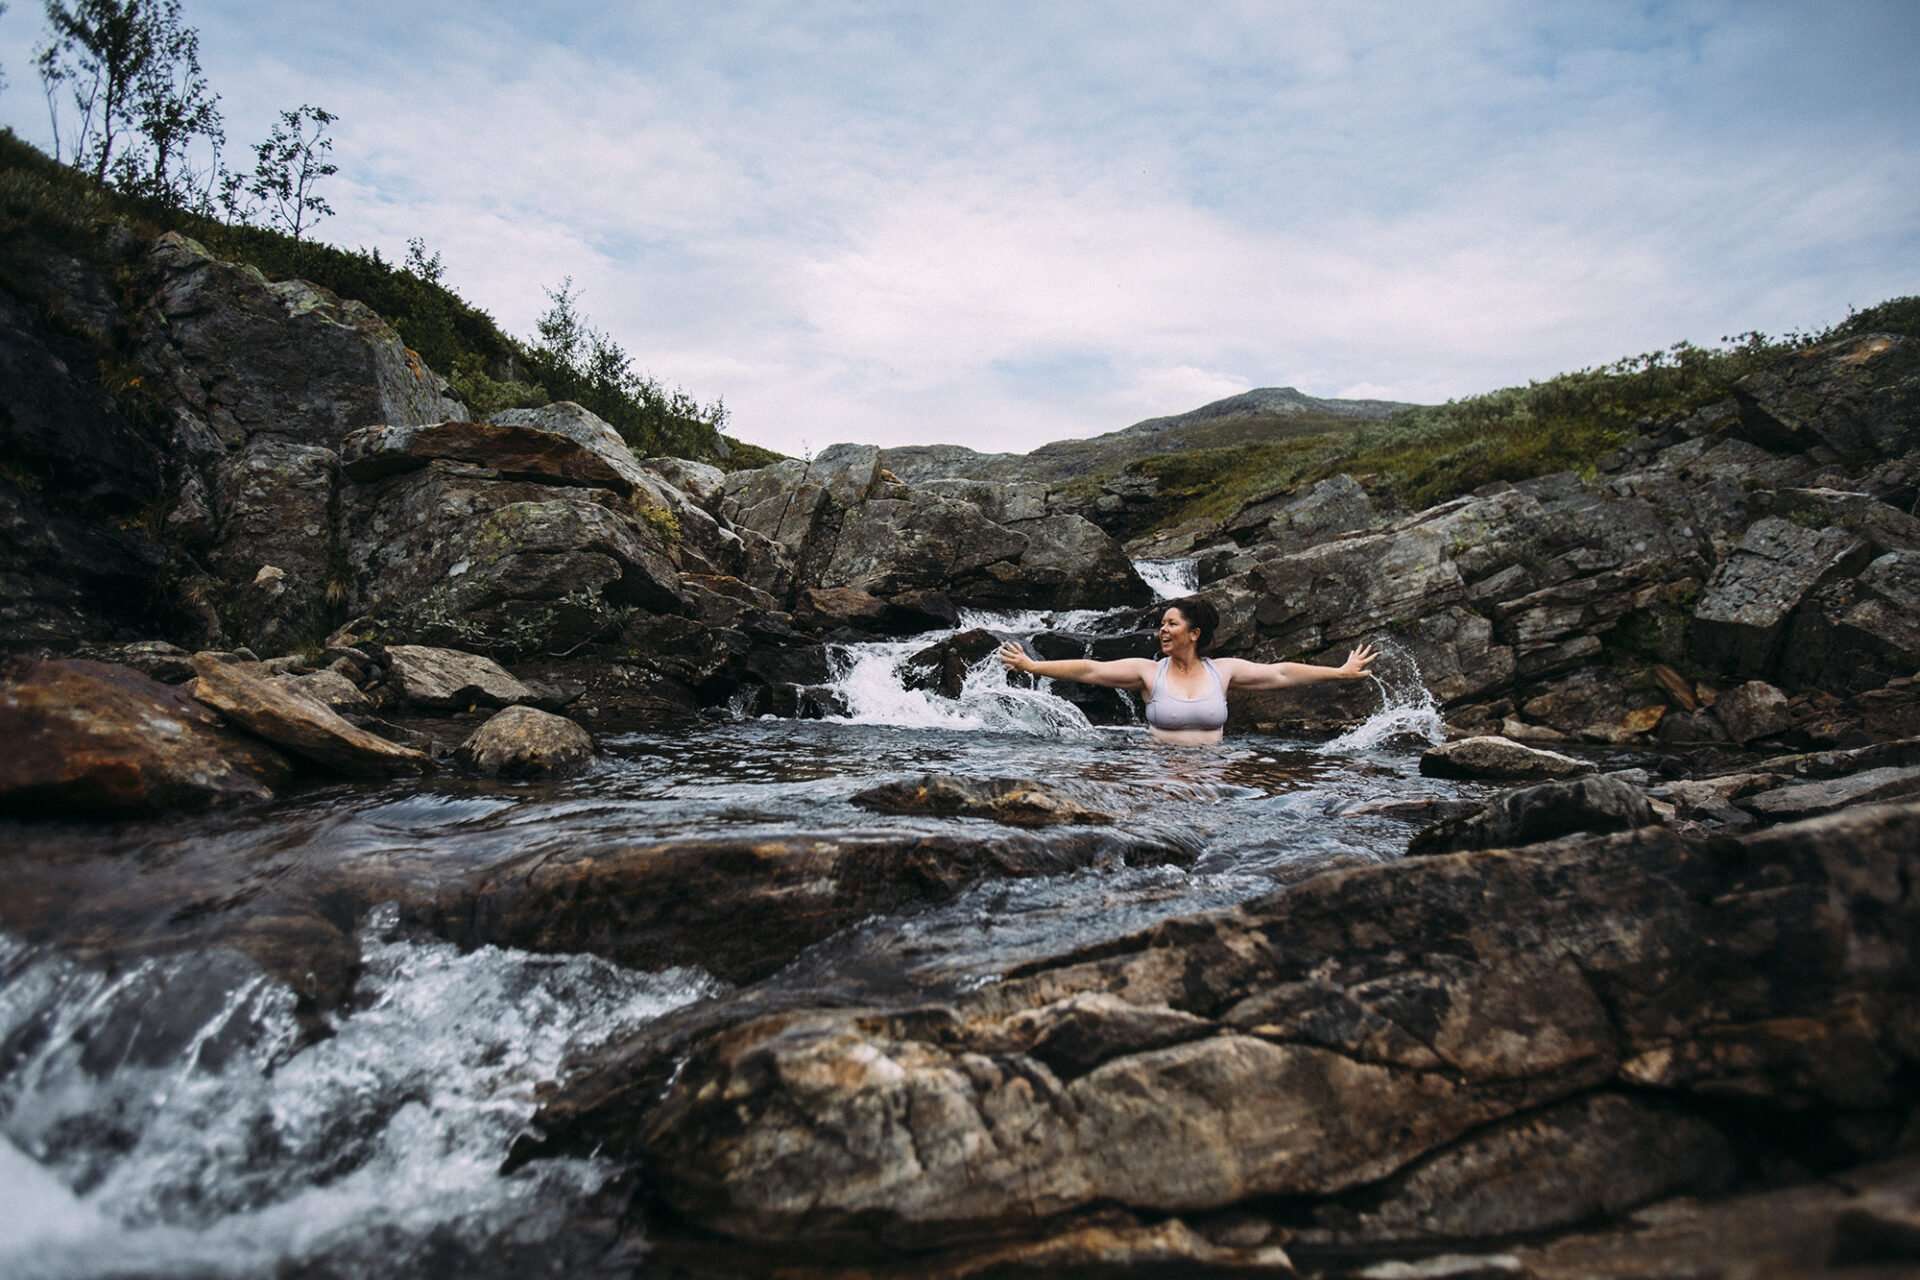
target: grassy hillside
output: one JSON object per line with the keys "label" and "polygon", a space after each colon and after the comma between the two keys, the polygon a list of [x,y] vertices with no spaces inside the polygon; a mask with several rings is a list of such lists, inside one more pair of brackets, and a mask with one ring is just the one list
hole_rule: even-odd
{"label": "grassy hillside", "polygon": [[502,332],[492,318],[443,285],[383,259],[377,251],[347,250],[255,226],[229,225],[99,186],[85,174],[58,163],[6,130],[0,130],[0,241],[18,242],[29,231],[80,256],[101,256],[107,227],[122,222],[149,236],[175,229],[201,242],[218,255],[255,266],[270,279],[303,278],[372,307],[428,365],[450,379],[456,395],[478,416],[509,407],[534,406],[561,399],[578,401],[612,424],[639,455],[668,454],[711,460],[728,467],[757,466],[780,455],[722,436],[726,410],[718,401],[703,405],[685,392],[636,373],[620,379],[593,377]]}
{"label": "grassy hillside", "polygon": [[1355,475],[1370,489],[1415,510],[1497,481],[1517,481],[1562,470],[1585,470],[1634,434],[1638,423],[1686,413],[1727,396],[1739,377],[1786,352],[1820,341],[1880,330],[1920,338],[1920,298],[1908,295],[1856,313],[1825,332],[1771,338],[1756,331],[1729,339],[1719,347],[1698,347],[1689,343],[1540,381],[1397,414],[1384,422],[1302,424],[1288,439],[1226,443],[1154,454],[1080,482],[1088,487],[1124,471],[1155,477],[1165,504],[1154,531],[1228,518],[1245,502],[1298,487],[1341,472]]}

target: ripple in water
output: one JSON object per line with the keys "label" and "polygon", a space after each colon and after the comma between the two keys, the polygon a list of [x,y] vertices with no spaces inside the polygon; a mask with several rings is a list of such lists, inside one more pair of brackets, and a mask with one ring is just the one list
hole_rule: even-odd
{"label": "ripple in water", "polygon": [[0,1042],[13,1060],[0,1094],[0,1176],[15,1210],[27,1202],[37,1210],[0,1242],[0,1271],[12,1277],[256,1275],[299,1262],[352,1271],[405,1272],[408,1250],[493,1257],[510,1229],[516,1246],[565,1229],[567,1210],[600,1188],[609,1171],[592,1161],[545,1161],[509,1178],[496,1172],[509,1144],[533,1114],[535,1084],[554,1077],[565,1053],[628,1031],[721,987],[696,969],[639,974],[590,957],[545,957],[487,947],[470,953],[396,936],[392,909],[375,911],[362,935],[365,969],[354,1008],[336,1017],[330,1038],[303,1044],[294,1016],[294,994],[229,952],[149,960],[111,977],[0,938]]}

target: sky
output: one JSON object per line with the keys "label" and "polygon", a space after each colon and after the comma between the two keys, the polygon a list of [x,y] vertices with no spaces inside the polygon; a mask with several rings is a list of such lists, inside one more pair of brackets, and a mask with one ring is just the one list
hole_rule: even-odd
{"label": "sky", "polygon": [[[1092,435],[1261,386],[1293,386],[1311,395],[1437,402],[1690,341],[1819,327],[1920,285],[1920,9],[1915,0],[1368,3],[1126,3],[540,3],[182,0],[228,123],[230,164],[248,157],[278,111],[313,102],[339,116],[322,238],[399,258],[414,235],[443,256],[447,283],[517,336],[530,336],[551,288],[571,276],[583,311],[660,381],[727,404],[732,435],[791,454],[845,441],[1023,451],[1054,439]],[[0,20],[0,123],[44,147],[51,136],[30,56],[45,28],[38,0],[14,0]]]}

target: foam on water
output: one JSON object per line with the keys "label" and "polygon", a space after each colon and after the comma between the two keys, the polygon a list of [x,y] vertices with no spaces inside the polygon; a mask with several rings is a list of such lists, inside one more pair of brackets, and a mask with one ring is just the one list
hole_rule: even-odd
{"label": "foam on water", "polygon": [[[847,716],[827,718],[849,723],[921,729],[988,730],[1057,736],[1094,733],[1094,729],[1080,710],[1048,691],[1051,681],[1041,681],[1039,689],[1011,687],[997,654],[989,654],[966,671],[958,699],[906,687],[906,658],[955,632],[917,636],[909,640],[832,647],[828,653],[833,672],[831,687],[849,707]],[[1013,629],[998,626],[990,628],[1004,633]]]}
{"label": "foam on water", "polygon": [[1323,753],[1356,753],[1420,741],[1436,745],[1444,741],[1444,724],[1438,707],[1426,686],[1415,657],[1404,647],[1386,638],[1373,641],[1380,655],[1369,676],[1382,695],[1382,707],[1352,729],[1322,745]]}
{"label": "foam on water", "polygon": [[510,1142],[534,1113],[534,1085],[555,1077],[564,1054],[632,1029],[720,986],[697,969],[638,974],[588,956],[547,957],[486,947],[472,952],[399,936],[391,908],[376,912],[361,935],[365,968],[353,1008],[336,1016],[330,1038],[302,1043],[291,991],[227,952],[149,960],[111,977],[0,938],[0,1042],[20,1052],[0,1089],[0,1184],[40,1208],[17,1226],[0,1229],[0,1272],[13,1276],[265,1274],[297,1262],[406,1269],[406,1248],[455,1244],[482,1256],[504,1233],[562,1229],[565,1208],[596,1190],[608,1172],[593,1161],[543,1161],[509,1178],[496,1172]]}

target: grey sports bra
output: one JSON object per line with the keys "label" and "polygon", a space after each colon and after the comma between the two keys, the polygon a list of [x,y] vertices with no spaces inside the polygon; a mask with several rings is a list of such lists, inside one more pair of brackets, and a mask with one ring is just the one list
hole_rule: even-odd
{"label": "grey sports bra", "polygon": [[1229,714],[1223,683],[1211,660],[1201,659],[1213,681],[1212,694],[1190,699],[1181,698],[1164,692],[1171,659],[1163,656],[1156,665],[1154,683],[1146,709],[1146,717],[1150,726],[1164,730],[1202,729],[1210,730],[1223,728]]}

